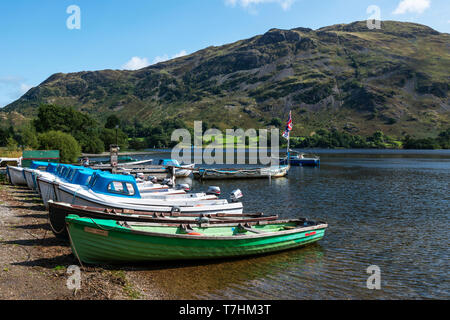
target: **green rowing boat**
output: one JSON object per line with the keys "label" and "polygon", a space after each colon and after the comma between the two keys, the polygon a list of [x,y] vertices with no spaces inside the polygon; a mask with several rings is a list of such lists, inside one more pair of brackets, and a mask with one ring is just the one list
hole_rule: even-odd
{"label": "green rowing boat", "polygon": [[268,221],[242,224],[232,223],[228,224],[195,226],[191,225],[146,223],[119,222],[112,220],[102,220],[69,215],[66,220],[73,253],[81,262],[89,264],[114,263],[126,263],[152,261],[212,259],[248,256],[273,252],[295,248],[315,242],[322,239],[328,226],[325,222],[315,222],[304,219]]}

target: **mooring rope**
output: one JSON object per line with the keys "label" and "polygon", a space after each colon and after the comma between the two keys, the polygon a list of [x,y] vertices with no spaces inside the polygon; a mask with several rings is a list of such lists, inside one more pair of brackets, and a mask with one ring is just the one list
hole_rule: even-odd
{"label": "mooring rope", "polygon": [[64,225],[62,229],[62,230],[58,232],[54,227],[51,222],[50,216],[50,212],[47,216],[48,220],[48,222],[53,232],[58,235],[63,233],[65,228]]}
{"label": "mooring rope", "polygon": [[73,242],[69,231],[68,224],[66,224],[67,233],[68,233],[71,245],[75,254],[75,255],[79,262],[82,269],[84,269],[84,267],[81,261],[81,259],[80,259],[75,246],[74,242]]}
{"label": "mooring rope", "polygon": [[71,203],[73,206],[75,203],[76,196],[78,192],[81,188],[81,186],[80,186],[75,190]]}
{"label": "mooring rope", "polygon": [[113,226],[111,229],[109,229],[105,228],[97,224],[95,220],[91,217],[88,217],[91,219],[92,223],[96,225],[99,229],[106,231],[111,231],[115,229]]}

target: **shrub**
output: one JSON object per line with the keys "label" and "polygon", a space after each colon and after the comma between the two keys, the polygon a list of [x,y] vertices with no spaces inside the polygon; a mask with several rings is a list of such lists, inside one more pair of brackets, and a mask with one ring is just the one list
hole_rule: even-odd
{"label": "shrub", "polygon": [[68,163],[72,162],[76,162],[78,157],[80,156],[81,150],[80,146],[73,136],[70,135],[70,134],[59,131],[49,131],[38,135],[39,147],[40,150],[59,150],[61,162]]}
{"label": "shrub", "polygon": [[7,145],[6,143],[7,151],[17,151],[18,149],[18,145],[16,141],[17,140],[13,140],[15,139],[11,137],[7,139]]}
{"label": "shrub", "polygon": [[95,154],[99,154],[104,152],[105,151],[104,142],[97,136],[95,136],[93,137],[84,143],[83,150],[83,152],[88,153]]}
{"label": "shrub", "polygon": [[38,148],[39,144],[36,131],[34,127],[30,125],[28,125],[23,128],[20,134],[21,138],[21,143],[24,147],[28,147],[32,149],[34,149]]}

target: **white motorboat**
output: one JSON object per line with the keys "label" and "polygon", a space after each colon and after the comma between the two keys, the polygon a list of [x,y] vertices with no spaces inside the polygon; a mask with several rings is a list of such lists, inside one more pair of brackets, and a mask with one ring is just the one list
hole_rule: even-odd
{"label": "white motorboat", "polygon": [[87,186],[63,184],[58,185],[58,190],[60,198],[58,201],[78,205],[105,208],[117,208],[144,211],[169,212],[177,210],[183,213],[196,213],[200,214],[215,213],[242,213],[243,207],[242,203],[238,202],[229,202],[224,199],[209,200],[202,195],[198,195],[173,196],[167,195],[166,197],[156,198],[140,193],[137,187],[135,180],[132,176],[105,174],[99,173],[90,182]]}

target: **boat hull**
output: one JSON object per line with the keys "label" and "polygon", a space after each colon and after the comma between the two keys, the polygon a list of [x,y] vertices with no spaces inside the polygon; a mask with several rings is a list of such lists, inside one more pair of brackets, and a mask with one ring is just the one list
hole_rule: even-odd
{"label": "boat hull", "polygon": [[296,248],[318,241],[323,238],[327,224],[322,224],[314,227],[278,232],[268,235],[263,235],[250,236],[246,235],[229,237],[219,237],[187,235],[171,235],[160,233],[151,233],[135,231],[118,225],[113,221],[81,219],[70,216],[66,218],[67,226],[70,235],[72,250],[81,261],[88,264],[109,263],[125,263],[174,260],[197,260],[242,257],[263,254]]}
{"label": "boat hull", "polygon": [[201,169],[198,171],[194,172],[194,178],[200,180],[212,180],[235,179],[259,179],[266,178],[264,179],[273,178],[281,178],[287,176],[289,169],[288,165],[283,167],[275,168],[271,168],[243,169],[234,170],[226,169]]}
{"label": "boat hull", "polygon": [[53,233],[59,238],[68,239],[68,235],[66,227],[65,218],[70,215],[76,215],[80,217],[88,217],[94,219],[113,220],[133,222],[174,223],[198,223],[199,220],[203,223],[215,224],[236,221],[244,223],[250,222],[276,220],[279,216],[265,216],[261,213],[257,214],[245,214],[224,215],[222,214],[205,216],[201,218],[197,215],[184,215],[176,213],[172,214],[168,213],[135,211],[127,210],[118,210],[102,208],[84,207],[62,203],[58,203],[49,201],[49,220]]}
{"label": "boat hull", "polygon": [[229,203],[224,205],[186,206],[169,205],[163,206],[152,205],[152,206],[130,204],[117,202],[100,202],[93,199],[85,198],[81,195],[76,193],[71,193],[60,187],[58,187],[58,202],[63,202],[75,205],[83,206],[87,206],[99,208],[120,209],[125,209],[141,211],[166,212],[171,212],[176,207],[183,213],[196,214],[221,213],[226,213],[241,214],[243,211],[243,206],[241,202],[233,203]]}
{"label": "boat hull", "polygon": [[8,166],[8,169],[10,181],[13,185],[18,186],[27,186],[27,183],[26,179],[24,175],[23,168],[20,167]]}
{"label": "boat hull", "polygon": [[28,188],[35,191],[36,189],[34,180],[33,176],[33,172],[29,169],[24,169],[24,174]]}
{"label": "boat hull", "polygon": [[180,178],[185,177],[189,177],[192,173],[193,170],[195,166],[195,164],[190,164],[192,165],[186,165],[180,166],[187,169],[183,169],[177,168],[175,171],[175,176]]}
{"label": "boat hull", "polygon": [[[291,159],[289,163],[292,166],[308,166],[313,167],[320,166],[320,159]],[[287,160],[283,160],[279,163],[282,164],[287,164]]]}
{"label": "boat hull", "polygon": [[37,183],[40,195],[44,205],[47,210],[48,208],[48,201],[50,200],[55,201],[59,201],[59,194],[58,189],[54,183],[43,179],[37,178]]}

